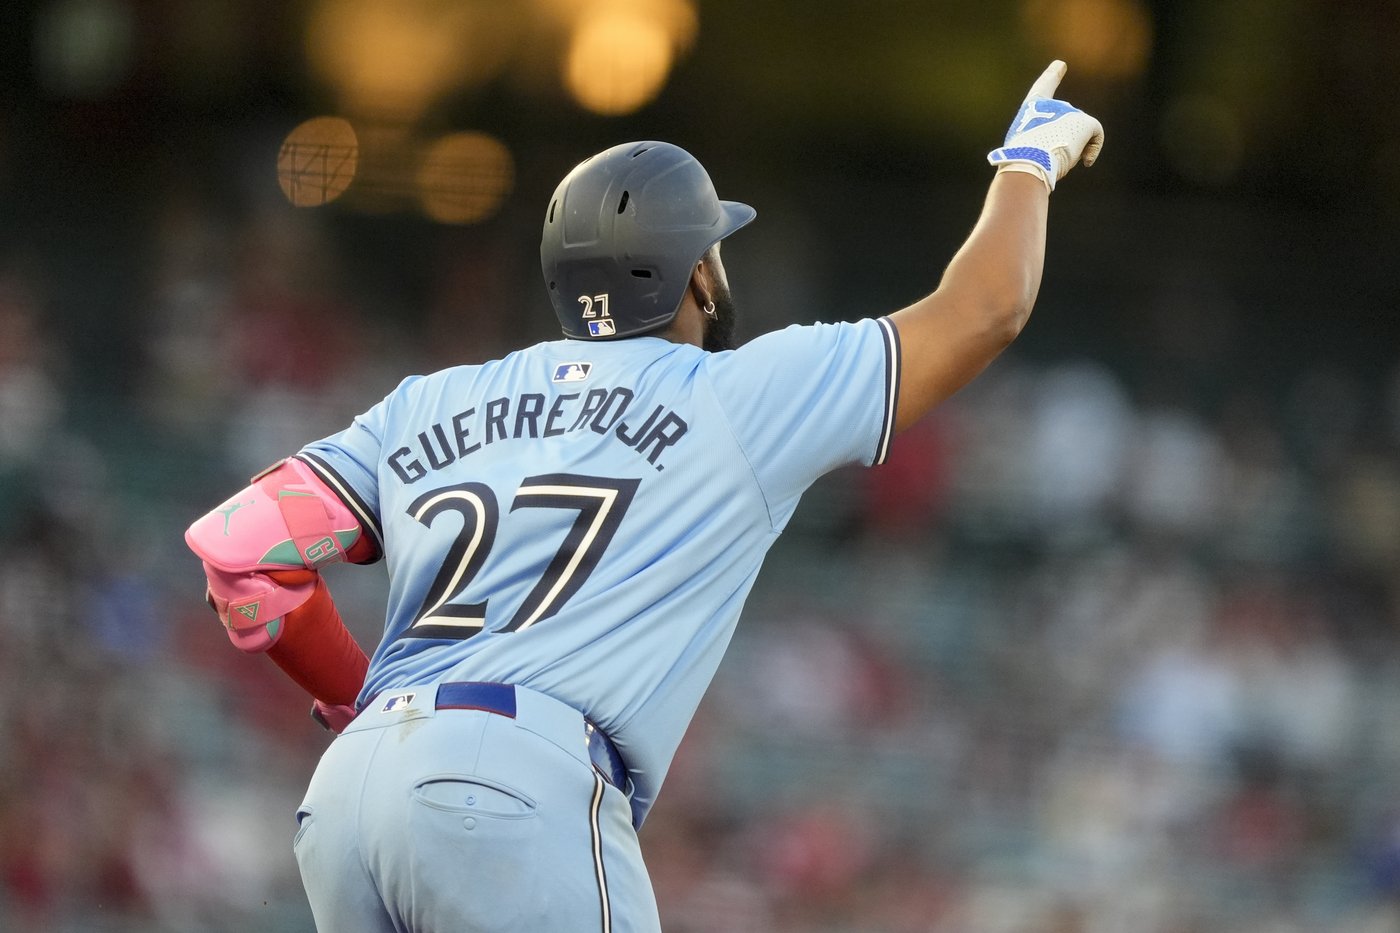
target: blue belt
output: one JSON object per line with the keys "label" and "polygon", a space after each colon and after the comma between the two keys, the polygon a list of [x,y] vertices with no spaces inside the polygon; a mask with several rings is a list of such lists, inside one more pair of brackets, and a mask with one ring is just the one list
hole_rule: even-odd
{"label": "blue belt", "polygon": [[[463,709],[483,711],[515,719],[517,709],[514,685],[484,682],[445,682],[438,685],[435,703],[435,709]],[[623,760],[614,743],[600,728],[584,717],[584,729],[590,759],[599,773],[615,787],[626,792],[627,773]]]}

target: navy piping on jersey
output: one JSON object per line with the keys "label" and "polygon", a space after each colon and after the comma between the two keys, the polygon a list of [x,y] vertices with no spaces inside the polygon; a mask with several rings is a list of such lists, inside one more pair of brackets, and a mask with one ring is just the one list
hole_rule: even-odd
{"label": "navy piping on jersey", "polygon": [[382,530],[374,513],[349,483],[344,480],[330,465],[320,458],[311,453],[303,452],[296,457],[308,465],[341,499],[344,503],[356,516],[363,527],[367,529],[375,540],[377,551],[373,562],[381,558],[384,552]]}
{"label": "navy piping on jersey", "polygon": [[590,826],[595,874],[598,884],[601,909],[602,933],[611,933],[611,912],[605,867],[603,860],[601,832],[599,815],[604,794],[605,782],[595,765],[594,773],[595,787],[590,808]]}
{"label": "navy piping on jersey", "polygon": [[900,383],[901,348],[897,329],[888,317],[880,317],[877,322],[881,328],[885,339],[885,352],[887,379],[883,421],[876,449],[876,454],[872,465],[880,465],[887,459],[895,427]]}

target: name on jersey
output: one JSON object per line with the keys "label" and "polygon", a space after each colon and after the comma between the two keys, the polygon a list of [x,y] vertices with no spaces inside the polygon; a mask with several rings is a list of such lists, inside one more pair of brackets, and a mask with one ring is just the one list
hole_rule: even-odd
{"label": "name on jersey", "polygon": [[609,435],[644,458],[659,471],[665,468],[659,461],[662,453],[687,433],[688,424],[665,405],[656,405],[642,420],[624,419],[636,397],[632,389],[597,387],[585,393],[560,393],[548,407],[545,394],[531,393],[493,399],[480,406],[465,409],[417,434],[416,444],[401,447],[388,456],[388,465],[403,483],[411,484],[489,445],[510,439],[558,437],[579,431],[591,431],[602,436]]}

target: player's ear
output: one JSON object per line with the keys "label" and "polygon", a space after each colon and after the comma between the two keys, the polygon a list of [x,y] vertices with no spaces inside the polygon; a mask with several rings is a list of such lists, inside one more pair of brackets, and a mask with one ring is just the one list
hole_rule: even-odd
{"label": "player's ear", "polygon": [[709,272],[703,259],[696,263],[690,278],[689,287],[698,307],[704,308],[711,299],[712,290],[709,278]]}

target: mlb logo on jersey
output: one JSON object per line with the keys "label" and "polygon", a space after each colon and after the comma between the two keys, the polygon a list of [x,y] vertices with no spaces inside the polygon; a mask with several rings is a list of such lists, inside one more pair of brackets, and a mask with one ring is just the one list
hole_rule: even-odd
{"label": "mlb logo on jersey", "polygon": [[615,334],[615,325],[611,319],[601,319],[587,322],[590,335],[594,337],[600,337],[611,336]]}
{"label": "mlb logo on jersey", "polygon": [[571,383],[583,381],[587,379],[591,371],[592,364],[588,362],[571,362],[558,364],[555,368],[552,377],[552,383]]}
{"label": "mlb logo on jersey", "polygon": [[409,707],[415,697],[415,693],[410,692],[393,695],[387,698],[381,708],[380,712],[384,713],[400,711]]}

